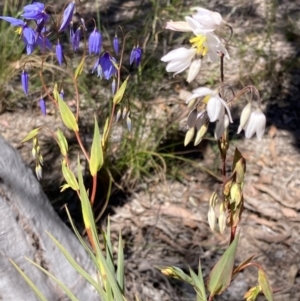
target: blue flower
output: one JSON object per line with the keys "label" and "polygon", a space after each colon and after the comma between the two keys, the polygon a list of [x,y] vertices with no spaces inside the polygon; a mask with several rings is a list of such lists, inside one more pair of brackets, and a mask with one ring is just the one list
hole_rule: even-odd
{"label": "blue flower", "polygon": [[42,3],[38,2],[34,2],[31,4],[27,5],[23,8],[24,12],[21,16],[26,19],[31,20],[36,20],[38,24],[43,23],[43,24],[47,22],[49,18],[49,15],[45,12],[44,7],[46,6]]}
{"label": "blue flower", "polygon": [[71,44],[74,51],[77,51],[79,47],[81,34],[81,29],[82,28],[78,27],[74,34],[74,31],[73,34],[71,36]]}
{"label": "blue flower", "polygon": [[64,101],[64,90],[62,88],[59,94],[60,96]]}
{"label": "blue flower", "polygon": [[0,16],[0,19],[2,19],[10,23],[11,23],[12,26],[16,26],[20,27],[15,31],[18,33],[22,36],[24,42],[27,49],[27,53],[28,55],[31,54],[34,48],[36,41],[36,32],[30,27],[28,27],[27,23],[22,20],[11,17]]}
{"label": "blue flower", "polygon": [[103,75],[106,80],[109,80],[112,76],[116,76],[117,75],[117,71],[116,67],[117,63],[116,59],[113,57],[107,52],[106,52],[102,55],[101,55],[99,59],[98,58],[93,68],[92,73],[97,69],[98,77],[99,75],[101,79]]}
{"label": "blue flower", "polygon": [[41,97],[40,101],[39,99],[39,104],[41,111],[44,116],[46,116],[46,105],[45,100]]}
{"label": "blue flower", "polygon": [[138,46],[133,48],[130,56],[130,66],[134,61],[138,67],[141,61],[142,55],[142,49]]}
{"label": "blue flower", "polygon": [[115,35],[113,42],[113,47],[116,54],[117,56],[119,53],[119,41],[117,35]]}
{"label": "blue flower", "polygon": [[71,1],[65,9],[63,15],[62,23],[61,24],[59,30],[59,32],[64,31],[70,23],[71,23],[75,6],[75,1]]}
{"label": "blue flower", "polygon": [[38,35],[36,42],[36,45],[38,45],[43,53],[44,53],[46,49],[52,50],[52,45],[48,38],[47,37],[42,35]]}
{"label": "blue flower", "polygon": [[56,56],[60,66],[62,65],[63,59],[63,50],[61,45],[58,40],[56,47]]}
{"label": "blue flower", "polygon": [[96,27],[95,28],[94,30],[89,37],[88,43],[89,45],[89,54],[99,54],[101,51],[102,41],[102,37],[100,33],[98,31]]}
{"label": "blue flower", "polygon": [[23,70],[21,76],[21,81],[24,92],[27,97],[28,94],[29,78],[28,74],[25,70]]}

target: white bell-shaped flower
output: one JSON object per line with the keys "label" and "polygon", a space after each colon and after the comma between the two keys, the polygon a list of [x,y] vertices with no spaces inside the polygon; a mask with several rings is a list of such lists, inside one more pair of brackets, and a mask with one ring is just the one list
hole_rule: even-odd
{"label": "white bell-shaped flower", "polygon": [[256,133],[257,138],[260,139],[263,137],[265,131],[266,123],[266,117],[264,113],[259,108],[252,112],[251,112],[250,116],[245,126],[244,125],[245,136],[246,138],[250,138]]}

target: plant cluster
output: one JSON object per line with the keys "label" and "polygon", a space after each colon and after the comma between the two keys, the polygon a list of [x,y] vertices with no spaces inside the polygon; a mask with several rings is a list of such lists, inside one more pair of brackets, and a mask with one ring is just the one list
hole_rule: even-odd
{"label": "plant cluster", "polygon": [[[76,172],[71,169],[68,154],[68,142],[64,134],[64,130],[58,129],[54,132],[50,130],[60,149],[62,157],[62,171],[65,181],[62,190],[70,188],[77,192],[81,202],[83,219],[91,247],[85,243],[74,227],[74,231],[91,257],[97,271],[97,279],[94,279],[84,271],[53,236],[49,235],[71,264],[98,292],[101,300],[125,300],[124,277],[124,262],[121,235],[119,241],[117,270],[114,265],[109,223],[107,230],[103,235],[105,243],[104,252],[101,247],[92,210],[97,188],[97,173],[102,168],[106,157],[107,147],[114,121],[120,118],[126,119],[128,130],[132,128],[128,101],[123,106],[124,98],[128,97],[126,88],[129,80],[129,76],[122,82],[121,73],[126,42],[132,33],[124,34],[121,27],[116,29],[122,33],[122,45],[117,34],[112,38],[113,53],[102,49],[102,35],[97,27],[95,19],[85,20],[82,17],[76,30],[72,21],[76,6],[73,0],[66,5],[61,13],[57,14],[51,5],[35,2],[24,6],[20,19],[9,16],[0,17],[14,26],[26,48],[28,56],[39,48],[41,53],[41,67],[39,73],[43,93],[56,107],[66,128],[73,132],[88,164],[93,184],[90,192],[85,188],[79,157]],[[214,63],[220,60],[220,86],[214,90],[207,87],[198,87],[186,100],[190,111],[187,122],[188,129],[184,142],[185,146],[194,139],[194,145],[199,144],[207,132],[210,123],[215,123],[214,135],[216,139],[222,161],[222,170],[223,182],[218,191],[214,191],[209,201],[208,223],[213,231],[218,223],[220,233],[225,231],[226,226],[230,226],[230,244],[225,252],[213,268],[205,286],[200,263],[197,275],[191,268],[189,276],[177,267],[160,267],[162,273],[188,282],[194,287],[197,295],[197,301],[210,301],[228,287],[236,275],[248,266],[256,266],[258,270],[258,285],[250,289],[244,296],[248,301],[254,300],[261,291],[269,301],[273,300],[272,290],[265,273],[260,265],[252,261],[253,256],[235,267],[234,262],[239,236],[237,229],[242,216],[244,205],[243,191],[246,168],[246,162],[241,153],[236,148],[231,175],[226,174],[226,160],[229,143],[228,127],[233,121],[230,108],[245,95],[249,96],[247,105],[242,110],[238,132],[245,131],[246,138],[252,137],[255,133],[260,140],[263,136],[266,124],[266,118],[261,109],[261,101],[257,89],[251,85],[236,93],[224,80],[224,59],[230,59],[227,47],[233,31],[219,13],[196,7],[192,16],[186,16],[184,21],[168,22],[166,28],[175,31],[192,33],[190,40],[190,48],[181,47],[171,51],[160,59],[167,63],[166,71],[178,74],[188,69],[187,82],[192,82],[200,72],[202,63],[206,59]],[[88,150],[82,142],[79,123],[80,98],[78,80],[84,68],[87,54],[97,57],[92,70],[101,79],[110,81],[112,90],[111,109],[102,131],[99,129],[97,117],[95,115],[93,142]],[[66,66],[71,80],[76,101],[75,112],[68,106],[62,83],[56,83],[49,87],[45,82],[43,66],[50,51],[56,56],[58,64]],[[36,162],[36,173],[38,178],[42,178],[42,169],[43,159],[38,140],[38,134],[44,127],[39,127],[31,131],[23,141],[33,140],[32,152]],[[59,38],[68,31],[70,45],[74,52],[78,51],[83,40],[83,53],[80,63],[74,70],[64,54],[64,47]],[[130,64],[140,65],[143,53],[136,40],[130,55]],[[21,75],[21,83],[26,96],[29,92],[29,75],[25,63]],[[66,289],[60,281],[52,276],[68,297],[72,300],[77,300],[70,290]],[[46,115],[46,103],[43,96],[39,102],[42,114]],[[229,28],[229,38],[222,36],[218,32],[221,27]],[[41,300],[45,300],[34,284],[24,276]],[[92,21],[93,29],[87,39],[88,25]],[[52,47],[53,39],[57,41]]]}

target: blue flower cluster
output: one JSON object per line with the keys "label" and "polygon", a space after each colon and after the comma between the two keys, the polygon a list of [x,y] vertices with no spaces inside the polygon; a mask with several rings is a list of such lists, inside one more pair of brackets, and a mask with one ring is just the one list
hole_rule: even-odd
{"label": "blue flower cluster", "polygon": [[[16,31],[25,45],[28,56],[39,46],[43,54],[47,49],[52,51],[52,45],[48,37],[55,32],[52,28],[56,28],[56,32],[57,40],[55,48],[55,52],[59,65],[62,65],[64,61],[64,54],[62,45],[58,37],[60,33],[69,29],[70,40],[73,50],[76,51],[79,49],[81,36],[87,29],[84,20],[81,18],[81,25],[74,31],[72,20],[75,8],[75,0],[66,5],[62,14],[58,19],[59,23],[52,27],[51,32],[46,25],[53,20],[47,12],[47,8],[42,2],[34,2],[25,6],[21,15],[22,19],[19,19],[8,16],[0,16],[0,18],[8,22],[13,26],[18,27]],[[95,25],[94,29],[88,39],[88,53],[91,55],[99,55],[94,65],[92,72],[93,74],[97,69],[97,76],[108,80],[112,78],[112,88],[115,92],[115,79],[118,75],[118,63],[116,58],[108,51],[102,51],[102,35]],[[132,51],[130,57],[130,64],[135,63],[139,67],[142,57],[142,50],[139,46],[135,46]],[[28,95],[29,76],[24,68],[21,77],[21,81],[25,95]],[[119,56],[119,40],[116,34],[112,42],[115,55]],[[44,115],[46,111],[44,102],[40,102],[42,103],[42,111]]]}

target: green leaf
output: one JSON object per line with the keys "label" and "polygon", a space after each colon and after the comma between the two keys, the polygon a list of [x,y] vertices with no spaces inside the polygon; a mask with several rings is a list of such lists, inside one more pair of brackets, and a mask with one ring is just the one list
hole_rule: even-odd
{"label": "green leaf", "polygon": [[268,278],[264,271],[261,269],[259,269],[258,274],[258,281],[262,291],[264,295],[268,301],[273,301],[273,293],[272,289],[268,280]]}
{"label": "green leaf", "polygon": [[54,91],[53,91],[55,99],[58,101],[58,104],[62,120],[66,127],[73,131],[78,132],[79,130],[77,122],[75,117],[71,110],[68,106],[63,100],[59,94],[57,90],[55,94]]}
{"label": "green leaf", "polygon": [[42,127],[37,127],[39,128],[34,129],[31,131],[30,132],[21,142],[23,143],[30,140],[36,136],[41,128]]}
{"label": "green leaf", "polygon": [[120,103],[123,97],[127,86],[127,81],[128,83],[129,76],[128,76],[116,93],[113,100],[113,103],[116,104]]}
{"label": "green leaf", "polygon": [[17,270],[28,284],[37,296],[41,301],[47,301],[46,297],[45,297],[37,287],[31,280],[22,270],[12,259],[9,259],[10,261]]}
{"label": "green leaf", "polygon": [[66,184],[62,184],[64,185],[60,186],[61,190],[60,188],[60,192],[62,192],[69,188],[71,188],[70,185]]}
{"label": "green leaf", "polygon": [[[193,286],[196,291],[197,295],[197,301],[207,301],[204,284],[202,276],[202,272],[199,273],[201,273],[201,277],[197,276],[194,271],[190,268],[189,267],[190,274],[192,278],[193,282]],[[201,269],[201,266],[200,267]]]}
{"label": "green leaf", "polygon": [[101,142],[102,147],[106,146],[105,145],[106,138],[109,124],[109,119],[107,118],[104,126],[102,139]]}
{"label": "green leaf", "polygon": [[52,234],[47,231],[46,232],[49,236],[51,239],[60,250],[75,270],[84,278],[95,288],[102,298],[104,300],[103,290],[102,290],[97,282],[82,268],[70,254],[65,248]]}
{"label": "green leaf", "polygon": [[229,285],[231,281],[232,277],[232,273],[234,265],[235,255],[238,243],[239,237],[239,233],[221,257],[210,273],[207,287],[211,295],[214,296],[223,292]]}
{"label": "green leaf", "polygon": [[80,195],[79,196],[81,201],[82,213],[85,226],[86,229],[91,229],[91,224],[92,222],[90,214],[89,205],[90,207],[90,202],[88,197],[87,192],[84,185],[83,178],[81,170],[80,160],[78,156],[78,179]]}
{"label": "green leaf", "polygon": [[174,266],[167,266],[165,267],[157,267],[164,275],[169,276],[176,279],[180,279],[193,285],[193,282],[191,277],[190,277],[186,274],[179,268]]}
{"label": "green leaf", "polygon": [[72,301],[79,301],[74,295],[70,289],[61,281],[46,270],[30,259],[26,257],[25,257],[28,261],[42,271],[56,283],[66,294],[71,300]]}
{"label": "green leaf", "polygon": [[84,56],[81,61],[77,68],[76,69],[75,74],[75,78],[76,80],[81,73],[82,73],[85,61],[86,56]]}
{"label": "green leaf", "polygon": [[100,170],[103,165],[103,160],[104,162],[103,156],[103,152],[102,148],[101,143],[99,128],[97,120],[95,115],[94,135],[93,138],[90,160],[89,164],[90,172],[92,176],[95,176],[99,170]]}
{"label": "green leaf", "polygon": [[79,190],[79,186],[75,176],[72,171],[68,168],[64,162],[62,162],[62,172],[65,179],[67,183],[73,190],[77,191]]}
{"label": "green leaf", "polygon": [[60,148],[61,154],[65,157],[67,155],[68,149],[68,143],[64,135],[60,129],[57,129],[56,136],[57,134],[57,139],[58,139],[57,141]]}
{"label": "green leaf", "polygon": [[199,258],[198,271],[198,277],[190,268],[190,273],[195,284],[197,289],[196,290],[198,298],[197,301],[207,301],[205,286],[203,278],[201,264],[200,260]]}
{"label": "green leaf", "polygon": [[121,232],[119,234],[118,252],[117,270],[117,280],[122,291],[123,294],[124,292],[124,259],[123,244]]}
{"label": "green leaf", "polygon": [[82,210],[85,227],[86,229],[91,231],[93,242],[95,247],[96,259],[96,266],[98,270],[101,277],[102,284],[106,287],[106,283],[109,283],[109,285],[112,289],[115,300],[123,300],[122,292],[114,275],[111,271],[104,256],[103,255],[101,249],[98,235],[92,210],[83,181],[83,178],[81,170],[79,158],[78,159],[78,180],[80,191],[80,198],[82,206]]}

